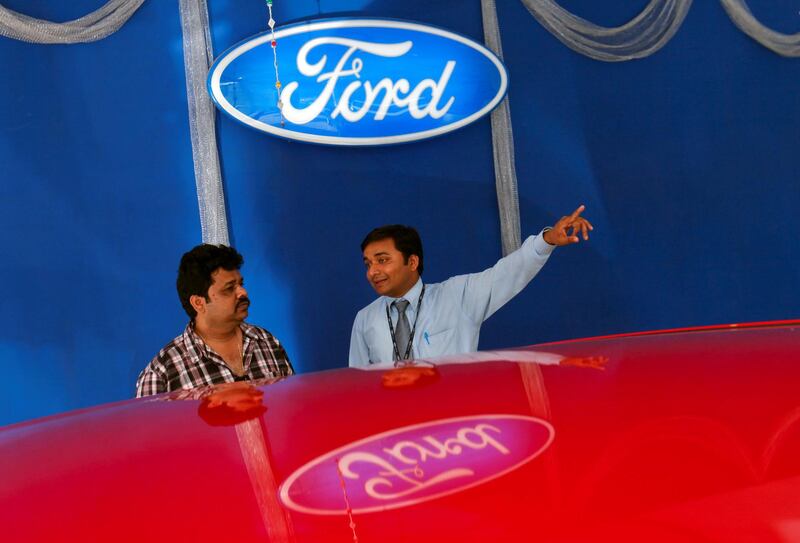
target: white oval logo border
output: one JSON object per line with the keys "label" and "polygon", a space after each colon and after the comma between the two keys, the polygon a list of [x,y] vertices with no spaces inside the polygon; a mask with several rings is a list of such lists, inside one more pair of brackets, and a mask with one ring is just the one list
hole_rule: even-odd
{"label": "white oval logo border", "polygon": [[373,507],[357,508],[350,509],[352,514],[360,514],[378,512],[407,507],[461,492],[496,479],[521,467],[536,458],[549,448],[555,437],[555,429],[548,421],[535,417],[521,415],[503,414],[487,414],[441,419],[403,427],[376,434],[341,447],[317,457],[294,471],[280,486],[278,494],[280,499],[285,506],[295,511],[315,515],[323,516],[346,515],[348,510],[329,510],[310,508],[294,502],[289,495],[289,490],[297,479],[318,465],[344,451],[356,448],[362,444],[372,442],[393,435],[411,431],[422,428],[463,421],[508,419],[515,420],[522,420],[539,424],[545,427],[549,433],[547,441],[533,453],[512,465],[496,473],[465,485],[426,496]]}
{"label": "white oval logo border", "polygon": [[321,30],[344,28],[393,28],[415,31],[439,36],[461,43],[479,52],[491,61],[500,74],[500,86],[494,98],[478,111],[455,122],[439,127],[422,131],[390,136],[368,137],[354,137],[328,136],[304,133],[277,127],[261,122],[246,115],[237,109],[223,96],[220,86],[221,75],[231,62],[248,51],[272,40],[272,34],[266,33],[248,39],[224,52],[214,63],[210,69],[207,84],[209,94],[218,107],[236,120],[261,132],[265,132],[283,138],[311,143],[345,146],[372,146],[404,143],[436,137],[461,128],[476,121],[493,110],[505,96],[508,83],[508,76],[505,67],[497,56],[483,45],[465,36],[433,26],[406,21],[387,19],[330,19],[317,22],[297,23],[275,32],[275,39]]}

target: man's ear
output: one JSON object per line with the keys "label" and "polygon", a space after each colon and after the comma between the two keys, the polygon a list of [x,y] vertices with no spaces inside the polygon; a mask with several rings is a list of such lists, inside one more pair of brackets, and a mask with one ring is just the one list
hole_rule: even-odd
{"label": "man's ear", "polygon": [[191,305],[197,314],[201,314],[205,312],[206,306],[206,299],[202,296],[197,295],[193,295],[188,299]]}
{"label": "man's ear", "polygon": [[412,271],[416,271],[418,269],[419,263],[419,257],[413,254],[409,256],[408,261]]}

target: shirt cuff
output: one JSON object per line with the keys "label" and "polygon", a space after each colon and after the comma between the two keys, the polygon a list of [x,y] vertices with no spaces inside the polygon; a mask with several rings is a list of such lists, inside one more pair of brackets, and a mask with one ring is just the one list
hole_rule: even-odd
{"label": "shirt cuff", "polygon": [[546,242],[543,237],[544,232],[551,229],[550,227],[546,227],[536,236],[535,236],[533,244],[535,252],[540,256],[549,256],[557,246],[553,245]]}

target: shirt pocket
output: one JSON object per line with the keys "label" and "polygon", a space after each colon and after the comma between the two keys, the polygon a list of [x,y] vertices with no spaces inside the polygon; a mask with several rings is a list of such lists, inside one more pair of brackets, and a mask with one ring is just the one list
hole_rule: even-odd
{"label": "shirt pocket", "polygon": [[424,331],[420,343],[420,348],[422,356],[437,356],[447,354],[452,354],[452,340],[454,333],[454,328],[437,330],[430,332]]}

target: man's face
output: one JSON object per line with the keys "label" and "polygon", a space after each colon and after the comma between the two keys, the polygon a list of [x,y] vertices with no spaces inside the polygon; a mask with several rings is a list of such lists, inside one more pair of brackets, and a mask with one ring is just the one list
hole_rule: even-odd
{"label": "man's face", "polygon": [[205,302],[203,311],[198,311],[198,318],[203,318],[207,325],[212,326],[234,322],[240,323],[247,318],[250,302],[243,284],[243,279],[239,270],[227,270],[219,268],[211,274],[212,283],[208,291],[208,301]]}
{"label": "man's face", "polygon": [[417,255],[410,255],[406,264],[402,253],[396,249],[394,239],[388,238],[382,240],[374,241],[366,246],[363,253],[363,260],[366,267],[366,275],[369,282],[378,294],[396,298],[401,297],[412,288],[419,278],[417,270],[419,262]]}

